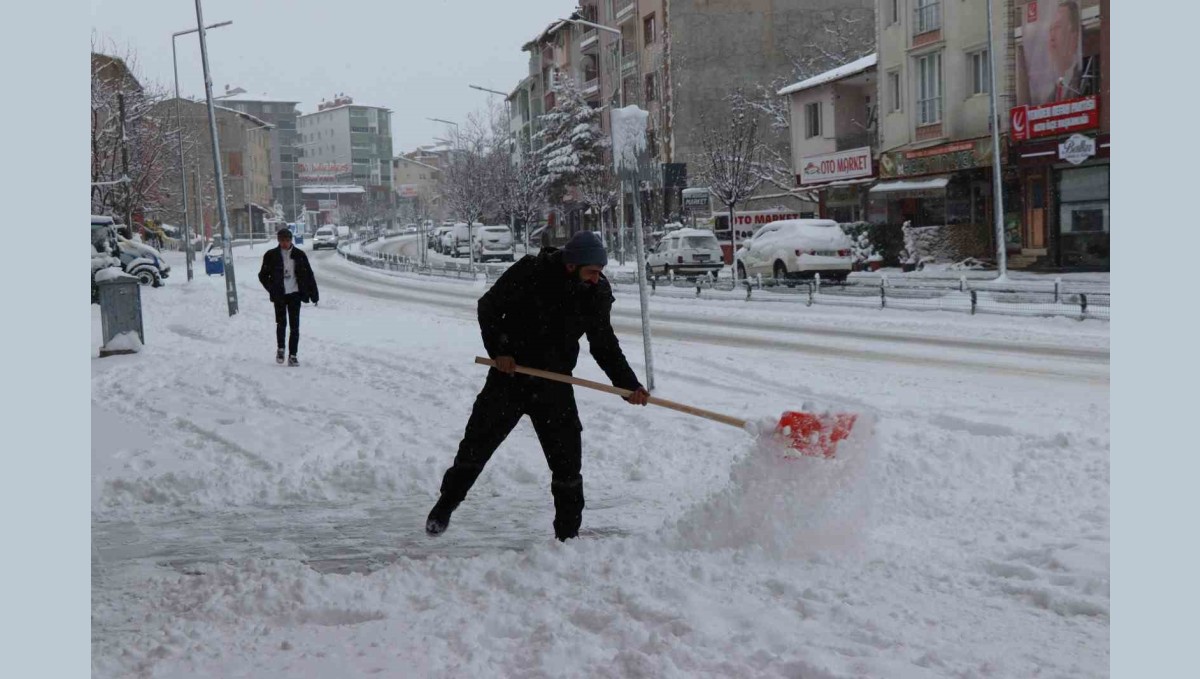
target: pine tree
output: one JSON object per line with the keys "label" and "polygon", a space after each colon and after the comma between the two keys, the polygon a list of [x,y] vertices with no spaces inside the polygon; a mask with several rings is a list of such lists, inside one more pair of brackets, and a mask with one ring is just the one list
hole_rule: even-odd
{"label": "pine tree", "polygon": [[562,77],[555,92],[557,101],[555,107],[541,117],[542,128],[537,137],[542,146],[538,154],[541,161],[540,173],[545,183],[550,204],[561,205],[569,188],[597,182],[596,177],[604,174],[607,169],[603,154],[610,143],[602,133],[600,110],[591,107],[583,97],[573,79]]}

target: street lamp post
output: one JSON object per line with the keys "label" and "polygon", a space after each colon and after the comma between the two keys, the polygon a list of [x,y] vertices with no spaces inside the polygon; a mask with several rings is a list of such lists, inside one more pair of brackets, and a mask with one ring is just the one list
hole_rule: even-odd
{"label": "street lamp post", "polygon": [[[507,93],[474,85],[469,85],[470,88],[481,91],[502,96],[506,102],[505,110],[506,112],[506,123],[509,140],[509,162],[512,163],[512,155],[517,143],[515,134],[512,128],[512,118],[511,105],[507,103],[509,96]],[[510,212],[510,235],[515,236],[515,215]],[[528,224],[526,227],[525,254],[528,254],[528,241],[527,237],[528,229]]]}
{"label": "street lamp post", "polygon": [[[253,251],[254,242],[253,222],[249,189],[249,174],[250,144],[249,133],[261,130],[267,130],[273,128],[273,126],[269,124],[246,129],[244,133],[246,136],[246,152],[242,162],[243,185],[244,196],[246,203],[248,226],[250,237],[250,247]],[[265,237],[269,236],[265,233]]]}
{"label": "street lamp post", "polygon": [[228,312],[231,317],[238,312],[238,303],[232,251],[232,246],[225,201],[225,192],[220,155],[219,142],[208,57],[206,37],[206,30],[203,19],[201,0],[195,0],[196,11],[205,87],[206,102],[209,120],[217,195],[218,213],[222,230],[224,265],[224,274],[226,285]]}
{"label": "street lamp post", "polygon": [[[172,51],[175,89],[175,109],[178,140],[179,162],[181,186],[182,208],[184,223],[185,254],[187,281],[193,280],[194,258],[188,205],[183,136],[180,109],[180,90],[178,74],[176,40],[180,36],[198,32],[198,28],[176,32],[172,34]],[[208,25],[206,29],[213,29],[233,24],[231,20]],[[197,196],[198,203],[201,198]]]}
{"label": "street lamp post", "polygon": [[997,115],[996,70],[995,64],[996,54],[993,27],[993,0],[987,0],[988,25],[989,87],[990,121],[993,159],[992,168],[993,177],[994,211],[997,247],[998,280],[1007,280],[1007,257],[1005,232],[1003,220],[1003,205],[1001,167],[999,137],[999,120]]}

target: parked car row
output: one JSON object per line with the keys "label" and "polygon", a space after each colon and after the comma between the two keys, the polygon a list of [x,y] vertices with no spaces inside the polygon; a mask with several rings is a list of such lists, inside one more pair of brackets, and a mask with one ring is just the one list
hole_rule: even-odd
{"label": "parked car row", "polygon": [[[739,278],[761,275],[782,281],[811,277],[818,273],[826,280],[845,281],[852,268],[852,241],[835,221],[818,219],[790,219],[765,224],[740,245],[733,257]],[[647,272],[649,276],[695,276],[718,272],[725,266],[721,245],[711,230],[682,228],[666,232],[647,255]]]}
{"label": "parked car row", "polygon": [[444,224],[429,232],[427,247],[440,254],[455,258],[474,256],[475,260],[481,262],[491,259],[511,262],[515,260],[514,238],[508,226],[479,225],[471,226],[461,223]]}

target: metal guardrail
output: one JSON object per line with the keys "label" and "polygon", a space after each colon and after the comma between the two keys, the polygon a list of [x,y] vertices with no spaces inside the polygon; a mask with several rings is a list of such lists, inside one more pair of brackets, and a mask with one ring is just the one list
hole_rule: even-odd
{"label": "metal guardrail", "polygon": [[[985,314],[1024,317],[1063,317],[1081,319],[1110,320],[1111,295],[1106,285],[1088,281],[1017,281],[973,280],[964,275],[956,278],[921,277],[891,280],[886,276],[864,276],[836,282],[823,280],[817,275],[810,279],[779,280],[757,276],[740,282],[735,289],[732,279],[718,279],[711,276],[651,278],[652,295],[674,298],[701,298],[785,303],[808,306],[820,305],[922,311],[951,311],[976,315]],[[478,280],[481,275],[489,286],[507,270],[507,265],[446,263],[424,264],[402,255],[373,252],[365,247],[381,239],[373,238],[360,241],[362,252],[351,252],[352,242],[338,247],[338,253],[347,261],[374,269],[448,278]],[[636,288],[637,278],[635,273],[613,272],[608,278],[616,293],[627,287]]]}

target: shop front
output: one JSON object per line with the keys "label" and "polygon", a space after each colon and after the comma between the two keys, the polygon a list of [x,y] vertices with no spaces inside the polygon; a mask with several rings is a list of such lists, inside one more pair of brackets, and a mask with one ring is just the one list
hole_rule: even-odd
{"label": "shop front", "polygon": [[871,147],[867,146],[825,154],[802,157],[800,171],[796,176],[797,187],[814,191],[818,197],[818,213],[821,218],[846,223],[865,221],[868,204],[868,187],[874,182],[875,166]]}
{"label": "shop front", "polygon": [[1013,157],[1019,169],[1024,198],[1022,226],[1022,252],[1042,257],[1047,265],[1066,269],[1108,271],[1110,266],[1109,159],[1109,134],[1074,133],[1068,137],[1026,142],[1014,148]]}
{"label": "shop front", "polygon": [[[949,239],[956,243],[958,256],[993,260],[995,254],[995,216],[993,203],[992,148],[990,136],[919,149],[900,150],[884,153],[880,158],[880,180],[869,191],[868,222],[898,227],[908,224],[914,227],[945,227]],[[1005,212],[1006,244],[1009,251],[1019,249],[1018,175],[1013,169],[1004,169],[1002,173],[1003,205]]]}

